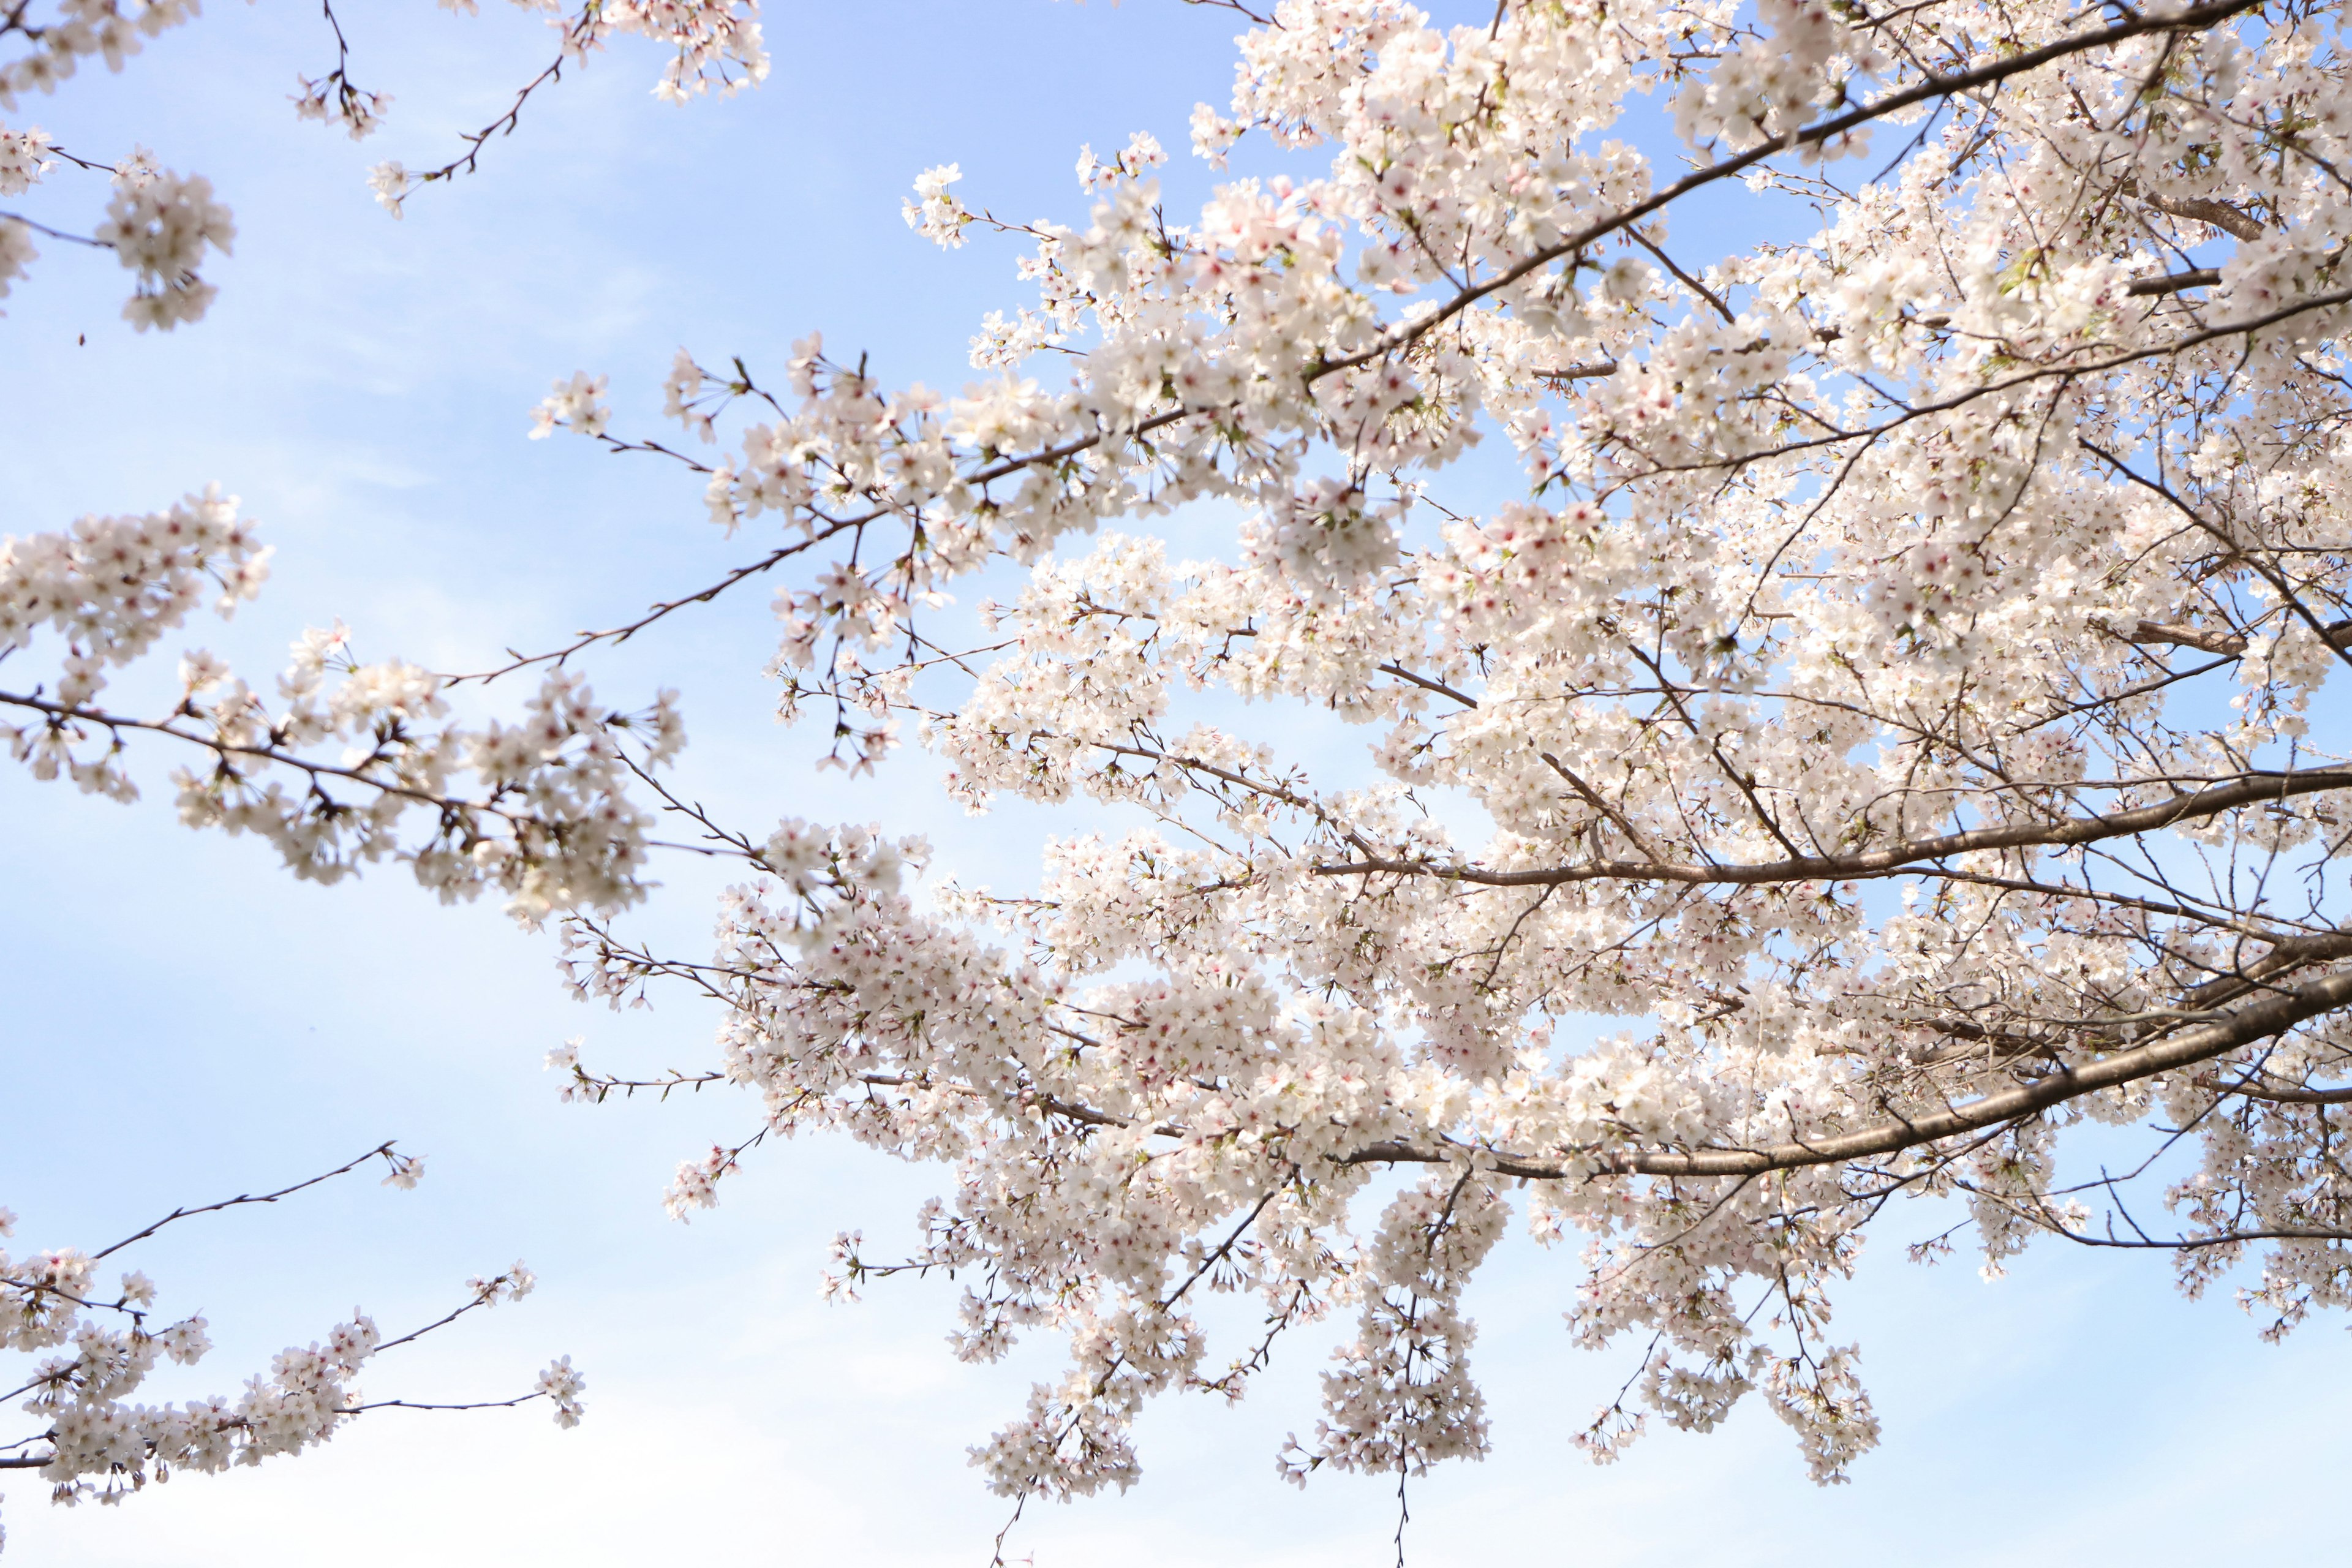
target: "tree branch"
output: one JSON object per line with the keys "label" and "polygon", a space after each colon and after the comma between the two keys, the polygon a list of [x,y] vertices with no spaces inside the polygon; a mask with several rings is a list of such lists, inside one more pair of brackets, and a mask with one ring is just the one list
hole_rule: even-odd
{"label": "tree branch", "polygon": [[1379,1142],[1343,1158],[1341,1163],[1450,1163],[1469,1161],[1505,1175],[1541,1180],[1580,1179],[1606,1173],[1693,1177],[1747,1176],[1887,1154],[2022,1118],[2085,1095],[2203,1061],[2352,1003],[2352,971],[2347,969],[2267,997],[2218,1022],[1941,1111],[1895,1119],[1857,1131],[1757,1148],[1634,1152],[1599,1151],[1568,1159],[1495,1153],[1458,1147],[1433,1148],[1400,1142]]}
{"label": "tree branch", "polygon": [[2315,770],[2308,772],[2254,773],[2147,806],[2038,826],[2021,825],[1980,828],[1915,840],[1875,851],[1842,857],[1798,857],[1755,864],[1693,865],[1636,860],[1520,871],[1492,871],[1465,865],[1373,858],[1314,866],[1311,873],[1322,876],[1376,875],[1423,876],[1490,887],[1522,887],[1598,880],[1665,881],[1698,885],[1752,885],[1817,879],[1835,880],[1899,874],[1925,861],[1991,849],[2069,847],[2139,835],[2250,805],[2352,788],[2352,770]]}

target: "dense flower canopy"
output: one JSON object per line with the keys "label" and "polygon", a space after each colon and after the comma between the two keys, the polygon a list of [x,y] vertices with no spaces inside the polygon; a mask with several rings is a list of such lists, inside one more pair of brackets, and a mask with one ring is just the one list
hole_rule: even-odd
{"label": "dense flower canopy", "polygon": [[[904,1258],[843,1237],[835,1283],[941,1268],[965,1282],[958,1351],[985,1360],[1037,1329],[1067,1338],[1070,1366],[978,1453],[1007,1497],[1080,1494],[1133,1479],[1132,1417],[1152,1394],[1189,1386],[1241,1396],[1293,1326],[1349,1314],[1318,1426],[1282,1462],[1408,1473],[1487,1442],[1463,1291],[1507,1225],[1583,1247],[1563,1302],[1580,1341],[1646,1345],[1636,1377],[1586,1436],[1605,1459],[1654,1415],[1704,1430],[1754,1392],[1790,1426],[1816,1478],[1835,1480],[1879,1430],[1830,1309],[1875,1215],[1906,1193],[1956,1198],[1990,1268],[2041,1236],[2175,1251],[2185,1289],[2230,1277],[2275,1333],[2352,1291],[2352,1188],[2332,1119],[2352,1093],[2343,729],[2314,700],[2352,647],[2346,359],[2352,101],[2336,10],[2242,0],[2150,11],[2032,4],[1518,4],[1452,27],[1391,0],[1289,0],[1246,32],[1230,100],[1194,116],[1194,154],[1298,171],[1229,181],[1190,219],[1161,201],[1156,140],[1079,161],[1083,220],[1013,226],[964,205],[955,165],[921,174],[907,220],[940,244],[1017,236],[1035,300],[982,322],[964,392],[900,391],[810,338],[773,389],[680,353],[667,407],[714,458],[613,433],[600,378],[559,381],[538,425],[689,464],[713,521],[756,542],[740,569],[572,646],[463,680],[299,649],[282,717],[205,664],[163,731],[213,760],[181,786],[190,820],[265,832],[305,875],[397,853],[446,896],[498,886],[526,921],[556,921],[576,992],[619,1004],[674,985],[719,1004],[718,1079],[759,1098],[756,1135],[829,1129],[953,1173]],[[909,739],[948,759],[960,802],[1091,800],[1127,826],[1048,841],[1036,887],[1015,894],[914,878],[931,852],[896,827],[717,822],[664,778],[681,744],[675,704],[611,714],[568,672],[595,652],[753,579],[776,582],[783,710],[831,726],[834,762],[865,769]],[[165,543],[159,518],[93,523],[0,557],[0,635],[62,639],[70,689],[8,695],[26,760],[120,791],[95,680],[192,608],[200,571],[239,597],[258,566],[223,501],[197,499],[201,542]],[[712,954],[653,952],[625,929],[657,814],[746,864]],[[1332,713],[1362,736],[1352,757],[1253,739],[1255,702]],[[544,679],[525,731],[443,721],[467,681]],[[1028,576],[967,648],[943,600],[959,581],[1012,562]],[[1213,1346],[1197,1310],[1212,1291],[1260,1299],[1263,1337]],[[712,1203],[750,1142],[685,1167],[673,1207]],[[1465,454],[1514,458],[1517,500],[1479,505]],[[2146,1157],[2084,1183],[2061,1159],[2087,1136]],[[635,1086],[563,1050],[569,1094],[593,1101]],[[1192,560],[1201,512],[1241,517],[1234,549]],[[116,573],[101,552],[127,529],[141,563]]]}

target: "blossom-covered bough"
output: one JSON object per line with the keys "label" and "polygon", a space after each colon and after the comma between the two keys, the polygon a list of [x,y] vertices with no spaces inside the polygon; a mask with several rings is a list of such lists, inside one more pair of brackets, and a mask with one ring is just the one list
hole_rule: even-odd
{"label": "blossom-covered bough", "polygon": [[[138,793],[124,765],[128,737],[143,733],[180,742],[204,760],[174,773],[183,821],[268,838],[298,878],[333,882],[365,862],[397,854],[448,901],[496,888],[527,925],[558,909],[619,908],[639,898],[650,816],[625,797],[635,773],[666,761],[684,742],[670,693],[639,714],[605,711],[572,676],[559,670],[544,680],[518,724],[448,722],[444,679],[399,660],[362,665],[352,658],[344,628],[310,632],[297,643],[271,704],[203,649],[181,658],[179,702],[161,718],[115,713],[100,701],[110,670],[135,660],[209,595],[224,616],[259,590],[268,558],[234,501],[213,489],[147,516],[83,518],[69,532],[0,540],[0,680],[44,631],[63,642],[55,672],[23,689],[0,689],[0,741],[39,778],[69,777],[84,790],[128,801]],[[621,734],[641,741],[635,756],[623,755]]]}
{"label": "blossom-covered bough", "polygon": [[[711,958],[656,952],[593,913],[567,926],[575,988],[618,1003],[678,983],[721,1004],[719,1067],[634,1081],[557,1056],[575,1097],[723,1078],[759,1095],[766,1134],[829,1128],[954,1174],[903,1260],[844,1237],[835,1283],[944,1269],[964,1283],[959,1350],[987,1360],[1032,1330],[1067,1337],[1070,1366],[976,1455],[1006,1496],[1081,1494],[1133,1479],[1132,1416],[1165,1390],[1243,1394],[1293,1326],[1349,1312],[1318,1428],[1281,1462],[1406,1474],[1487,1443],[1463,1291],[1515,1214],[1541,1238],[1585,1237],[1574,1338],[1645,1346],[1636,1374],[1584,1439],[1606,1459],[1653,1415],[1701,1430],[1759,1392],[1830,1481],[1879,1435],[1830,1306],[1871,1221],[1904,1194],[1948,1199],[1994,1268],[2037,1236],[2175,1252],[2185,1289],[2231,1277],[2276,1334],[2352,1289],[2339,1105],[2352,1101],[2347,731],[2313,700],[2352,648],[2344,325],[2352,298],[2352,100],[2336,11],[2306,5],[1505,4],[1450,29],[1386,0],[1289,0],[1246,37],[1230,108],[1194,118],[1201,156],[1262,160],[1184,222],[1160,200],[1154,140],[1079,166],[1095,203],[1083,226],[1013,226],[962,205],[954,165],[921,177],[908,221],[940,243],[1019,232],[1037,302],[985,323],[961,396],[899,392],[804,343],[784,393],[680,356],[668,411],[729,455],[704,467],[713,519],[774,541],[733,577],[533,662],[558,666],[753,577],[781,574],[782,707],[831,722],[835,763],[869,767],[908,732],[946,760],[961,802],[1091,800],[1129,825],[1051,840],[1034,891],[909,885],[923,846],[874,830],[727,826],[657,783],[647,797],[750,864]],[[939,604],[950,584],[1009,558],[1030,575],[965,648]],[[1213,1347],[1196,1308],[1211,1291],[1257,1297],[1264,1333]],[[619,448],[596,383],[575,378],[541,413]],[[1519,499],[1485,505],[1493,470],[1457,461],[1484,435],[1517,455]],[[708,1204],[749,1142],[686,1167],[673,1205]],[[1361,725],[1362,751],[1253,711],[1263,701]]]}
{"label": "blossom-covered bough", "polygon": [[[613,434],[601,377],[559,382],[537,433],[561,428],[699,469],[713,521],[761,542],[737,571],[547,654],[458,680],[303,646],[278,710],[199,659],[163,731],[210,760],[181,784],[193,821],[265,832],[308,875],[397,855],[449,897],[497,887],[527,921],[559,917],[575,991],[618,1004],[676,986],[719,1005],[719,1064],[635,1079],[555,1055],[572,1098],[725,1080],[760,1100],[745,1140],[683,1168],[671,1203],[690,1212],[770,1134],[831,1130],[953,1174],[903,1259],[844,1236],[834,1284],[943,1269],[964,1284],[958,1350],[983,1361],[1037,1330],[1066,1338],[1070,1366],[976,1455],[1006,1497],[1078,1495],[1134,1479],[1133,1416],[1171,1389],[1243,1395],[1293,1328],[1348,1314],[1317,1426],[1281,1463],[1409,1475],[1488,1442],[1464,1292],[1509,1223],[1584,1243],[1571,1333],[1642,1348],[1637,1372],[1584,1437],[1605,1460],[1654,1415],[1702,1431],[1758,1392],[1832,1480],[1879,1436],[1831,1300],[1894,1197],[1940,1199],[1995,1268],[2038,1236],[2173,1252],[2186,1289],[2232,1279],[2274,1335],[2352,1292],[2352,1190],[2336,1119],[2352,1096],[2347,727],[2314,700],[2352,650],[2352,393],[2342,347],[2352,292],[2352,94],[2335,10],[2242,0],[2192,5],[1504,3],[1451,27],[1392,0],[1287,0],[1245,36],[1231,102],[1191,127],[1210,163],[1253,158],[1187,223],[1160,200],[1157,141],[1080,161],[1085,225],[1008,225],[960,201],[954,165],[921,176],[908,223],[939,242],[1020,234],[1036,302],[983,323],[961,395],[899,391],[804,342],[778,388],[679,356],[667,408],[717,458]],[[947,761],[957,800],[1091,801],[1109,828],[1050,840],[1032,890],[912,879],[930,849],[896,830],[722,822],[671,778],[675,712],[606,713],[572,681],[573,665],[751,580],[779,582],[782,711],[829,726],[832,763],[868,769],[908,735]],[[114,720],[91,705],[113,637],[73,638],[125,581],[101,563],[16,616],[69,639],[68,691],[10,695],[26,758],[112,790]],[[657,815],[745,865],[711,955],[656,952],[625,927]],[[522,734],[447,719],[458,686],[533,674],[549,684]],[[974,628],[944,604],[950,587],[1011,563],[1027,579]],[[1216,1292],[1262,1303],[1257,1331],[1212,1346],[1200,1306]],[[232,512],[182,574],[244,581]]]}
{"label": "blossom-covered bough", "polygon": [[[114,1501],[179,1472],[214,1472],[320,1444],[358,1414],[380,1408],[465,1409],[509,1407],[545,1398],[563,1426],[578,1423],[583,1383],[564,1357],[548,1366],[532,1392],[511,1398],[452,1405],[362,1399],[352,1379],[371,1359],[443,1328],[470,1311],[527,1296],[536,1279],[522,1262],[493,1278],[468,1280],[467,1300],[434,1322],[387,1341],[365,1312],[334,1327],[324,1342],[285,1350],[233,1400],[222,1395],[157,1406],[131,1401],[161,1361],[194,1365],[212,1349],[207,1321],[199,1314],[165,1324],[157,1321],[155,1284],[140,1271],[123,1272],[110,1291],[97,1267],[175,1223],[245,1205],[276,1204],[320,1184],[382,1161],[388,1186],[414,1187],[423,1164],[387,1143],[328,1172],[278,1190],[179,1209],[95,1253],[59,1248],[14,1259],[0,1250],[0,1350],[25,1355],[51,1350],[5,1398],[24,1401],[34,1429],[0,1443],[0,1470],[37,1470],[58,1502]],[[0,1208],[0,1237],[10,1234],[16,1216]]]}

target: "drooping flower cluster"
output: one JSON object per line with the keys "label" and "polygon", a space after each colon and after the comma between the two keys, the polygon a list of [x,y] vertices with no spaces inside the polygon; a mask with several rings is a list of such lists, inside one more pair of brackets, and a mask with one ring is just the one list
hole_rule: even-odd
{"label": "drooping flower cluster", "polygon": [[764,80],[772,66],[762,40],[757,0],[624,0],[620,4],[589,7],[581,16],[593,18],[598,32],[578,45],[579,53],[600,45],[606,35],[641,36],[673,51],[655,90],[658,97],[675,103],[716,89],[725,95]]}
{"label": "drooping flower cluster", "polygon": [[236,234],[228,209],[213,200],[208,179],[128,166],[115,177],[116,191],[95,234],[137,278],[137,286],[123,313],[140,331],[153,326],[164,329],[201,318],[218,290],[197,274],[207,247],[226,255]]}
{"label": "drooping flower cluster", "polygon": [[295,96],[296,113],[299,119],[339,125],[353,142],[363,140],[380,128],[394,101],[390,93],[361,89],[351,83],[341,67],[320,79],[302,79],[301,92]]}
{"label": "drooping flower cluster", "polygon": [[581,1397],[585,1380],[572,1368],[569,1355],[559,1358],[541,1373],[536,1384],[536,1391],[549,1399],[555,1412],[554,1417],[558,1426],[568,1429],[578,1425],[584,1411]]}
{"label": "drooping flower cluster", "polygon": [[[1230,105],[1195,115],[1194,148],[1219,166],[1270,144],[1186,223],[1160,197],[1156,142],[1080,163],[1086,220],[1013,228],[957,198],[954,164],[920,175],[907,221],[939,244],[1018,232],[1035,300],[984,323],[963,393],[899,392],[802,343],[778,391],[680,356],[666,406],[702,440],[741,407],[706,501],[767,551],[709,591],[775,572],[785,710],[830,720],[835,761],[869,766],[908,732],[948,762],[956,800],[1086,801],[1105,824],[1051,839],[1034,890],[910,887],[880,830],[704,826],[754,875],[726,898],[715,959],[657,953],[598,917],[568,927],[574,988],[619,1004],[672,979],[725,1005],[710,1071],[633,1080],[558,1056],[571,1099],[727,1079],[760,1097],[751,1136],[681,1166],[673,1211],[705,1207],[766,1134],[826,1127],[952,1173],[903,1260],[841,1238],[834,1289],[910,1268],[969,1280],[955,1342],[978,1360],[1039,1329],[1066,1337],[1072,1364],[977,1457],[1006,1495],[1087,1492],[1134,1479],[1134,1412],[1170,1388],[1242,1394],[1290,1328],[1350,1310],[1317,1435],[1282,1462],[1408,1473],[1486,1443],[1462,1291],[1516,1209],[1539,1241],[1585,1237],[1573,1337],[1650,1347],[1584,1443],[1606,1459],[1652,1416],[1706,1431],[1752,1393],[1790,1426],[1814,1476],[1835,1481],[1880,1434],[1832,1298],[1895,1195],[1945,1199],[1994,1268],[2037,1236],[2171,1250],[2190,1291],[2232,1275],[2277,1330],[2352,1299],[2352,1186],[2331,1109],[2352,1100],[2352,897],[2344,885],[2352,738],[2318,693],[2352,654],[2352,451],[2344,431],[2352,68],[2335,15],[2249,0],[2092,16],[2067,6],[1507,5],[1450,31],[1398,0],[1289,0],[1245,38]],[[2067,1155],[2088,1122],[2140,1130],[2166,1229]],[[953,580],[1009,558],[1031,577],[964,649],[940,607]],[[1704,254],[1669,228],[1696,196],[1749,202],[1768,246]],[[1266,1333],[1215,1361],[1194,1303],[1215,1290],[1258,1297]],[[1454,472],[1482,436],[1517,457],[1523,492],[1497,504]],[[1670,92],[1681,148],[1643,147],[1622,117],[1646,89]],[[1131,531],[1198,500],[1243,514],[1223,559],[1213,523]],[[1882,174],[1845,162],[1880,125],[1905,140]],[[1353,752],[1327,726],[1258,719],[1255,702],[1368,729]],[[681,594],[612,636],[631,635],[708,595]]]}

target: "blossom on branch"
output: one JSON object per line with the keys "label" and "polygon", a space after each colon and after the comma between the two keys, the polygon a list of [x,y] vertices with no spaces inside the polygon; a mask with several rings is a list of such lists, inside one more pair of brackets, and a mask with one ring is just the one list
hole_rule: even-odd
{"label": "blossom on branch", "polygon": [[[0,1469],[37,1470],[58,1503],[115,1502],[177,1472],[215,1472],[324,1444],[352,1417],[404,1401],[363,1402],[354,1379],[375,1357],[443,1328],[473,1310],[525,1296],[535,1280],[522,1263],[494,1279],[468,1281],[468,1300],[432,1324],[388,1341],[364,1311],[333,1327],[323,1341],[284,1350],[234,1398],[218,1395],[159,1405],[131,1400],[163,1363],[193,1367],[212,1351],[208,1321],[200,1314],[164,1324],[153,1321],[157,1288],[136,1269],[106,1286],[97,1265],[175,1223],[245,1205],[269,1205],[380,1159],[391,1169],[388,1184],[413,1185],[421,1163],[385,1144],[337,1169],[277,1191],[179,1210],[95,1254],[61,1248],[15,1258],[0,1250],[0,1353],[53,1351],[11,1394],[37,1424],[30,1434],[0,1446]],[[531,1394],[441,1409],[507,1407],[546,1397],[564,1428],[578,1425],[582,1382],[565,1356],[542,1374]],[[0,1238],[12,1230],[16,1216],[0,1209]]]}

